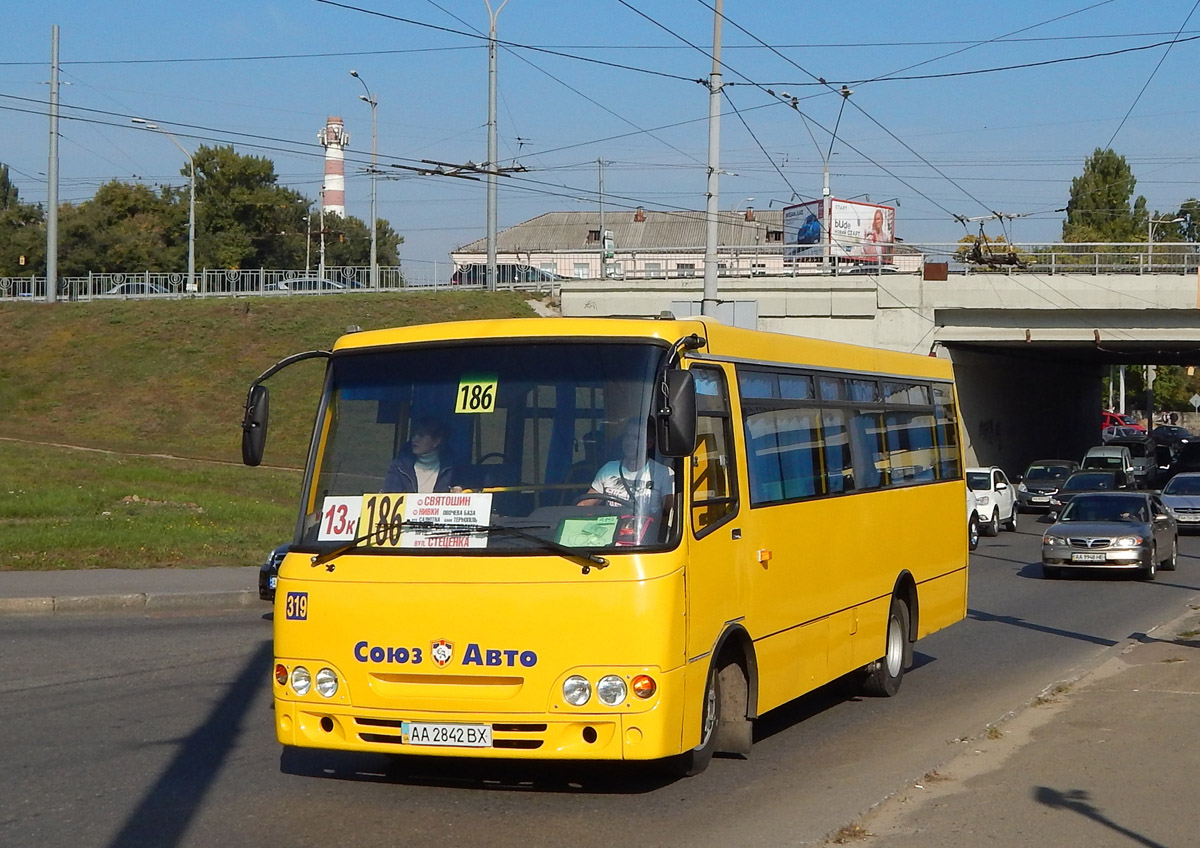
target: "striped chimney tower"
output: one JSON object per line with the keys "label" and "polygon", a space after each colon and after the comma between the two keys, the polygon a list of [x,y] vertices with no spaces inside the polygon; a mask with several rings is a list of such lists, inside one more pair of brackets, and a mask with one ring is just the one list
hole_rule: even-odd
{"label": "striped chimney tower", "polygon": [[325,149],[324,186],[322,196],[322,211],[345,217],[345,196],[344,151],[349,141],[349,133],[345,130],[342,118],[338,116],[329,116],[325,126],[318,134],[318,139]]}

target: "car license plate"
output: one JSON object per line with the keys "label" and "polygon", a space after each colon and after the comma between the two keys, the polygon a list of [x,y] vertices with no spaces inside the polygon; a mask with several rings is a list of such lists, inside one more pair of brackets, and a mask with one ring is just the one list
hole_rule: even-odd
{"label": "car license plate", "polygon": [[1181,514],[1177,516],[1177,521],[1186,523],[1193,522],[1200,522],[1200,514]]}
{"label": "car license plate", "polygon": [[278,576],[270,576],[268,582],[269,588],[273,590],[277,588]]}
{"label": "car license plate", "polygon": [[1034,503],[1048,503],[1050,499],[1049,496],[1033,496],[1029,499]]}
{"label": "car license plate", "polygon": [[1077,552],[1072,554],[1071,558],[1072,562],[1105,562],[1107,554],[1099,552]]}
{"label": "car license plate", "polygon": [[416,746],[434,746],[488,748],[492,746],[492,730],[489,725],[473,724],[424,723],[412,722],[402,722],[401,733],[403,743]]}

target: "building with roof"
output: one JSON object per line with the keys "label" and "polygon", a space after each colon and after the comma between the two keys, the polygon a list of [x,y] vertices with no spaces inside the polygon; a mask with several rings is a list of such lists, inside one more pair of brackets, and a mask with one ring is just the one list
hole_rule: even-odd
{"label": "building with roof", "polygon": [[[703,277],[706,234],[706,213],[702,211],[652,211],[639,207],[633,210],[560,212],[549,212],[497,233],[497,265],[519,265],[564,279],[682,279]],[[824,272],[820,255],[799,258],[784,257],[784,210],[756,210],[750,206],[743,211],[718,212],[718,273],[722,276],[789,276]],[[460,268],[487,263],[487,239],[479,239],[451,252],[452,261]],[[920,257],[916,251],[904,251],[897,245],[896,270],[919,271]]]}

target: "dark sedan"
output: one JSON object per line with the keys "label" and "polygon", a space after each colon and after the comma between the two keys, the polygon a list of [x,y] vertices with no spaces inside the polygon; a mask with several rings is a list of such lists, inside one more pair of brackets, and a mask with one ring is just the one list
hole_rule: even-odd
{"label": "dark sedan", "polygon": [[279,567],[290,546],[286,543],[278,546],[271,551],[264,562],[260,567],[260,572],[258,580],[258,587],[260,599],[274,602],[275,592]]}
{"label": "dark sedan", "polygon": [[1184,443],[1188,443],[1196,438],[1191,431],[1183,427],[1174,425],[1160,425],[1153,428],[1149,435],[1159,444],[1170,445]]}
{"label": "dark sedan", "polygon": [[1178,534],[1176,520],[1157,496],[1145,491],[1082,493],[1075,497],[1062,512],[1057,522],[1043,534],[1042,561],[1044,575],[1048,578],[1059,577],[1063,569],[1098,568],[1136,571],[1142,579],[1153,580],[1158,568],[1174,571],[1177,565],[1178,551]]}
{"label": "dark sedan", "polygon": [[1076,496],[1083,493],[1114,491],[1127,488],[1129,482],[1125,474],[1119,471],[1089,470],[1077,472],[1069,476],[1057,492],[1049,498],[1050,512],[1053,518]]}
{"label": "dark sedan", "polygon": [[1042,459],[1033,461],[1026,469],[1017,486],[1017,504],[1020,511],[1049,510],[1051,496],[1055,494],[1070,475],[1078,470],[1078,461],[1063,459]]}

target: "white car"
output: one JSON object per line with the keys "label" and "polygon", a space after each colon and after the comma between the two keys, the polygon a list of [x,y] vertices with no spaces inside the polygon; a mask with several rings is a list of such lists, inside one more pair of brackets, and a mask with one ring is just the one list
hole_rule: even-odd
{"label": "white car", "polygon": [[969,550],[973,551],[977,549],[980,535],[980,521],[977,510],[976,497],[974,492],[968,487],[966,490],[966,506]]}
{"label": "white car", "polygon": [[980,530],[985,535],[993,536],[997,535],[1001,526],[1013,532],[1017,529],[1018,517],[1017,491],[999,466],[966,468],[966,477],[967,487],[974,492],[976,499],[976,508],[980,518]]}

